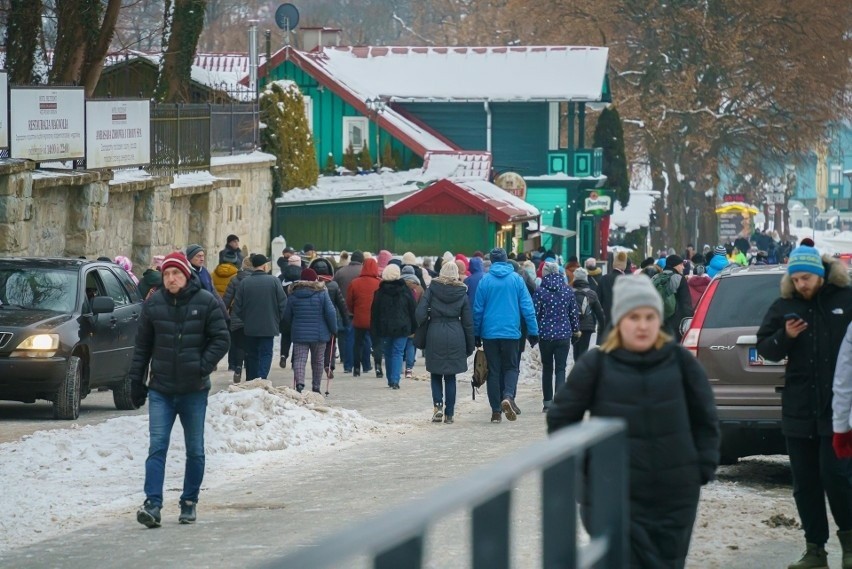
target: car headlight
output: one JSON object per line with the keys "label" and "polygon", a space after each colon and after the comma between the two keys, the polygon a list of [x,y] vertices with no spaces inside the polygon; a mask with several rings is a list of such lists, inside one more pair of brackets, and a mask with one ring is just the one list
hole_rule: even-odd
{"label": "car headlight", "polygon": [[22,341],[10,355],[12,357],[32,357],[36,358],[43,357],[53,357],[59,346],[59,334],[38,334],[29,337]]}

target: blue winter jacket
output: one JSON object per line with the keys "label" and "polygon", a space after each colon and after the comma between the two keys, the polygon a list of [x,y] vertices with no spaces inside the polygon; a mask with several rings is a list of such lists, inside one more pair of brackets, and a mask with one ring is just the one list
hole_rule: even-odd
{"label": "blue winter jacket", "polygon": [[478,285],[473,308],[474,326],[474,336],[486,339],[521,339],[521,316],[525,320],[527,328],[527,336],[538,336],[538,326],[531,297],[521,276],[515,273],[512,266],[505,262],[491,264],[490,272],[484,276]]}
{"label": "blue winter jacket", "polygon": [[575,331],[579,331],[579,311],[574,292],[570,287],[566,285],[564,276],[558,273],[544,276],[541,285],[533,296],[533,302],[538,323],[540,327],[540,339],[545,340],[559,340],[570,339]]}
{"label": "blue winter jacket", "polygon": [[706,274],[712,278],[716,276],[716,274],[729,265],[730,263],[725,255],[714,255],[709,263],[706,267]]}
{"label": "blue winter jacket", "polygon": [[337,332],[337,317],[334,306],[323,283],[314,281],[298,281],[293,284],[284,315],[284,323],[290,330],[291,342],[296,343],[313,343],[328,342],[333,334]]}
{"label": "blue winter jacket", "polygon": [[193,267],[198,277],[203,289],[204,289],[218,296],[218,294],[215,289],[212,282],[212,278],[209,272],[206,267],[202,266],[200,269]]}
{"label": "blue winter jacket", "polygon": [[474,257],[470,259],[469,268],[471,275],[464,280],[464,283],[467,287],[467,293],[471,307],[475,300],[476,291],[480,282],[485,275],[482,259],[478,257]]}

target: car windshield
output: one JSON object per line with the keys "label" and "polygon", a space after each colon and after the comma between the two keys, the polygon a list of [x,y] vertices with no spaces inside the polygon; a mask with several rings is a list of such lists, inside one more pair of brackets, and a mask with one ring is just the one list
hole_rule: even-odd
{"label": "car windshield", "polygon": [[3,305],[31,309],[47,310],[61,312],[73,312],[75,307],[78,287],[78,275],[76,271],[53,268],[0,265],[0,301]]}

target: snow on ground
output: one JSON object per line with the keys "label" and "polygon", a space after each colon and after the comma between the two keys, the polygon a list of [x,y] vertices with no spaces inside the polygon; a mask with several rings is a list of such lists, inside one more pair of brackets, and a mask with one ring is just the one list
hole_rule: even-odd
{"label": "snow on ground", "polygon": [[[135,507],[144,500],[141,487],[148,442],[148,419],[145,414],[115,418],[96,425],[38,432],[19,441],[0,445],[0,477],[6,490],[0,496],[0,551],[29,544],[101,519],[109,512]],[[275,388],[269,381],[257,380],[251,383],[236,385],[209,397],[205,434],[206,468],[204,488],[214,487],[239,477],[264,463],[292,458],[294,453],[317,452],[345,441],[379,435],[386,427],[353,411],[329,407],[322,395],[311,393],[300,394],[288,387]],[[166,472],[165,501],[178,501],[185,462],[182,429],[178,420],[173,430]]]}
{"label": "snow on ground", "polygon": [[845,231],[829,230],[825,231],[817,230],[815,231],[808,227],[792,227],[789,232],[796,237],[796,244],[806,237],[814,239],[816,247],[821,253],[831,255],[845,253],[852,253],[852,231]]}

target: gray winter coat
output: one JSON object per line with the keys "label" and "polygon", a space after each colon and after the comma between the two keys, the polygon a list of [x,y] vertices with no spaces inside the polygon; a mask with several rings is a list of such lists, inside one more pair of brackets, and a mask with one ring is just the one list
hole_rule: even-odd
{"label": "gray winter coat", "polygon": [[327,343],[337,330],[337,315],[333,304],[323,283],[316,281],[297,281],[293,285],[283,318],[285,328],[290,330],[290,338],[293,343]]}
{"label": "gray winter coat", "polygon": [[233,311],[244,324],[244,335],[251,337],[274,337],[280,333],[280,325],[287,303],[287,297],[278,279],[258,269],[239,283],[233,307]]}
{"label": "gray winter coat", "polygon": [[362,268],[362,263],[355,262],[351,262],[348,265],[338,268],[333,278],[334,282],[338,283],[341,293],[345,299],[348,289],[348,288],[352,281],[360,275]]}
{"label": "gray winter coat", "polygon": [[431,373],[443,375],[453,375],[467,371],[467,358],[475,350],[472,313],[467,294],[467,288],[461,281],[452,281],[442,278],[433,279],[418,304],[415,315],[418,324],[424,322],[428,315],[430,319],[426,340],[425,359],[426,369]]}

